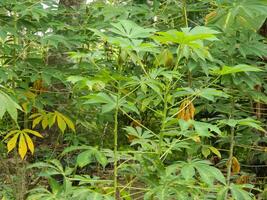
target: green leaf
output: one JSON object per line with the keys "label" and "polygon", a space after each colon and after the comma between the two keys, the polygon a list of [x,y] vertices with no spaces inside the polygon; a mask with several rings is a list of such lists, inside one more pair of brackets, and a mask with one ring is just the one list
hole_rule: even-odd
{"label": "green leaf", "polygon": [[221,70],[216,69],[211,72],[212,74],[221,75],[225,75],[238,73],[243,72],[258,72],[263,71],[257,67],[243,64],[238,64],[240,65],[232,66],[233,67],[227,66],[223,66]]}
{"label": "green leaf", "polygon": [[266,132],[261,126],[261,123],[258,121],[251,118],[248,118],[244,119],[238,120],[238,123],[239,125],[248,126],[252,128],[254,128],[261,131]]}
{"label": "green leaf", "polygon": [[212,176],[219,181],[224,184],[226,184],[226,180],[224,176],[220,170],[215,167],[211,166],[210,165],[207,169]]}
{"label": "green leaf", "polygon": [[94,153],[94,155],[98,163],[99,162],[102,166],[103,167],[105,167],[108,163],[108,161],[105,155],[101,152],[97,150],[95,150]]}
{"label": "green leaf", "polygon": [[199,165],[195,166],[195,167],[199,174],[201,178],[204,182],[210,186],[214,184],[213,183],[214,180],[211,175],[208,169],[209,169],[208,166],[209,165]]}
{"label": "green leaf", "polygon": [[151,28],[142,28],[132,21],[128,20],[121,20],[117,23],[112,23],[110,24],[114,27],[109,30],[112,32],[119,35],[130,39],[145,38],[149,37],[151,34],[152,33],[156,31],[155,29]]}
{"label": "green leaf", "polygon": [[61,186],[54,178],[50,177],[48,178],[48,182],[53,194],[57,194],[61,189]]}
{"label": "green leaf", "polygon": [[195,174],[195,170],[193,166],[190,164],[186,164],[182,167],[181,172],[182,176],[187,180],[191,179]]}
{"label": "green leaf", "polygon": [[218,9],[216,10],[215,11],[215,16],[211,17],[207,22],[210,24],[216,25],[225,30],[230,30],[234,27],[243,27],[246,29],[250,29],[256,32],[261,27],[265,20],[267,16],[267,5],[265,0],[243,0],[241,1],[217,1],[218,5]]}
{"label": "green leaf", "polygon": [[210,155],[210,151],[208,147],[204,146],[203,146],[201,150],[201,151],[205,158],[206,158]]}
{"label": "green leaf", "polygon": [[113,95],[111,96],[105,93],[99,93],[96,95],[92,95],[86,96],[83,98],[89,99],[84,102],[84,104],[105,104],[102,107],[102,113],[106,113],[111,111],[116,108],[116,102],[117,97]]}
{"label": "green leaf", "polygon": [[81,153],[77,156],[77,158],[76,162],[78,166],[82,168],[83,167],[91,163],[92,161],[92,150],[89,150],[85,151]]}
{"label": "green leaf", "polygon": [[216,200],[225,200],[225,198],[228,194],[229,188],[227,187],[223,187],[222,190],[221,188],[217,194],[217,196]]}
{"label": "green leaf", "polygon": [[251,200],[253,199],[250,193],[242,189],[241,187],[234,184],[231,184],[230,188],[232,196],[235,198],[233,199],[244,200]]}
{"label": "green leaf", "polygon": [[227,98],[230,96],[228,95],[222,91],[214,89],[215,88],[206,88],[201,90],[200,91],[198,95],[207,99],[211,101],[215,101],[215,98],[213,97],[222,97]]}
{"label": "green leaf", "polygon": [[88,150],[93,148],[89,146],[81,145],[83,146],[72,146],[64,148],[63,152],[61,153],[61,157],[62,156],[70,152],[74,151],[83,150]]}
{"label": "green leaf", "polygon": [[2,118],[5,113],[5,112],[9,112],[8,113],[14,121],[17,121],[17,110],[22,110],[22,109],[12,98],[2,91],[0,89],[0,119]]}
{"label": "green leaf", "polygon": [[192,120],[194,127],[199,136],[206,136],[208,137],[212,135],[210,132],[211,131],[213,131],[218,134],[221,134],[221,132],[219,128],[215,125],[214,125],[207,123],[203,122],[195,121]]}

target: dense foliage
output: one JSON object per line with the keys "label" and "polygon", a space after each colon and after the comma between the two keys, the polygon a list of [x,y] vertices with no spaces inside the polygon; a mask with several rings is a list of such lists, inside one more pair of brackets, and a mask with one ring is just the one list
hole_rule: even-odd
{"label": "dense foliage", "polygon": [[215,199],[219,200],[234,199],[238,200],[267,199],[267,154],[266,124],[267,84],[267,45],[267,0],[261,0],[105,0],[93,0],[89,1],[77,0],[25,0],[21,1],[9,0],[0,0],[0,188],[0,199],[5,200],[94,200],[114,199],[119,200],[202,200]]}

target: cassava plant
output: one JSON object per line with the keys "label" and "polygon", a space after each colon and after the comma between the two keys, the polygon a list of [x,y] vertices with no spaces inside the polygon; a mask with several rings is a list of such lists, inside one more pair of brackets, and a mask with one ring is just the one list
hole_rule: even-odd
{"label": "cassava plant", "polygon": [[232,199],[241,200],[264,199],[266,195],[266,116],[266,32],[267,4],[265,0],[171,0],[135,1],[107,0],[78,1],[68,0],[27,0],[23,1],[3,0],[0,4],[0,159],[0,199],[33,200],[90,199],[139,200],[214,199],[221,200]]}

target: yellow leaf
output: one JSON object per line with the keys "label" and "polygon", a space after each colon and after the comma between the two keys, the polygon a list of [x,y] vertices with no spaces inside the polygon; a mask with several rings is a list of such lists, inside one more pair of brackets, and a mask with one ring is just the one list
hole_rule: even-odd
{"label": "yellow leaf", "polygon": [[57,115],[57,122],[58,126],[62,133],[64,133],[64,132],[66,128],[66,124],[62,117],[59,115]]}
{"label": "yellow leaf", "polygon": [[39,113],[35,113],[33,114],[28,118],[31,119],[35,118],[42,115]]}
{"label": "yellow leaf", "polygon": [[34,151],[34,145],[31,138],[30,138],[28,134],[24,133],[25,138],[27,143],[28,148],[31,152],[33,155]]}
{"label": "yellow leaf", "polygon": [[9,152],[15,148],[17,141],[17,139],[20,133],[15,134],[8,142],[7,145],[8,152]]}
{"label": "yellow leaf", "polygon": [[42,128],[45,129],[46,129],[46,128],[48,125],[48,120],[47,116],[43,116],[42,124]]}
{"label": "yellow leaf", "polygon": [[186,121],[191,120],[189,119],[194,119],[195,112],[195,108],[192,102],[193,101],[188,100],[184,100],[181,104],[179,108],[179,112],[177,116],[178,119],[182,119]]}
{"label": "yellow leaf", "polygon": [[11,136],[12,135],[20,131],[18,130],[12,130],[14,131],[10,131],[4,138],[4,140]]}
{"label": "yellow leaf", "polygon": [[52,127],[56,120],[56,116],[58,115],[54,114],[52,115],[48,118],[48,122],[50,129]]}
{"label": "yellow leaf", "polygon": [[236,181],[237,184],[248,184],[250,181],[250,176],[246,175],[241,175],[243,176],[238,177]]}
{"label": "yellow leaf", "polygon": [[43,118],[44,117],[40,116],[34,119],[32,124],[32,128],[36,128],[34,127],[39,124]]}
{"label": "yellow leaf", "polygon": [[41,138],[43,138],[43,136],[38,132],[33,130],[27,129],[23,129],[22,131],[26,133],[29,133]]}
{"label": "yellow leaf", "polygon": [[195,143],[200,143],[201,141],[200,137],[198,136],[194,136],[192,137],[191,137],[193,141],[197,142]]}
{"label": "yellow leaf", "polygon": [[219,149],[214,148],[216,147],[210,146],[209,145],[209,149],[216,155],[220,158],[221,158],[221,153],[217,150]]}
{"label": "yellow leaf", "polygon": [[27,102],[26,102],[22,103],[22,105],[23,111],[27,112],[28,108],[27,110],[29,103]]}
{"label": "yellow leaf", "polygon": [[73,123],[70,119],[65,116],[61,114],[61,116],[64,120],[70,129],[74,132],[75,132],[75,127]]}
{"label": "yellow leaf", "polygon": [[205,25],[207,25],[211,20],[217,16],[217,12],[216,11],[212,11],[212,12],[206,15],[205,18]]}
{"label": "yellow leaf", "polygon": [[27,152],[27,146],[24,136],[24,134],[20,134],[19,145],[19,150],[18,148],[19,154],[20,156],[22,160],[23,160]]}
{"label": "yellow leaf", "polygon": [[34,93],[30,91],[26,91],[24,94],[28,99],[32,99],[36,98],[36,94],[34,94]]}
{"label": "yellow leaf", "polygon": [[235,173],[239,173],[240,171],[240,166],[239,162],[236,157],[233,157],[232,160],[232,172]]}

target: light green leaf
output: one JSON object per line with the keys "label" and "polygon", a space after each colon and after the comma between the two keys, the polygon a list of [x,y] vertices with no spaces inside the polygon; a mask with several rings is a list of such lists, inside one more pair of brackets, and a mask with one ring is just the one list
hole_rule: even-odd
{"label": "light green leaf", "polygon": [[77,158],[76,162],[78,166],[82,168],[83,167],[91,163],[92,161],[92,150],[89,150],[85,151],[81,153],[77,156]]}
{"label": "light green leaf", "polygon": [[206,158],[210,155],[210,151],[208,147],[204,146],[203,146],[201,150],[201,151],[205,158]]}
{"label": "light green leaf", "polygon": [[214,70],[211,72],[212,74],[221,75],[225,75],[238,73],[243,72],[256,72],[263,71],[257,67],[243,64],[239,64],[241,65],[231,66],[233,67],[229,66],[223,66],[222,69],[217,70],[219,69]]}
{"label": "light green leaf", "polygon": [[190,164],[186,164],[182,167],[181,172],[182,176],[187,180],[191,179],[195,174],[195,170],[193,166]]}

